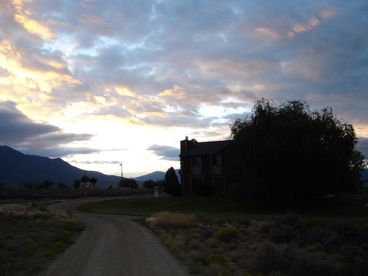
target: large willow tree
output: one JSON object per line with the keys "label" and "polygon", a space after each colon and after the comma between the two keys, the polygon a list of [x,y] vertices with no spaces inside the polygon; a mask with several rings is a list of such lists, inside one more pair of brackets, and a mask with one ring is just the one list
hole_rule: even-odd
{"label": "large willow tree", "polygon": [[363,164],[363,155],[354,149],[358,139],[351,124],[344,123],[337,119],[330,108],[325,108],[320,111],[311,111],[305,102],[297,101],[292,101],[279,105],[274,105],[271,101],[263,99],[256,102],[252,115],[245,118],[236,120],[231,126],[231,131],[234,142],[233,149],[234,171],[237,176],[237,185],[236,190],[257,198],[272,199],[298,200],[302,197],[312,195],[322,195],[343,192],[354,192],[360,184],[360,174]]}

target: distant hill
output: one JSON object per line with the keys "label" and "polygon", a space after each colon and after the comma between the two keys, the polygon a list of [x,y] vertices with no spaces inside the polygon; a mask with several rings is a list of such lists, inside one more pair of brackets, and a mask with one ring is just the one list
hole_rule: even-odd
{"label": "distant hill", "polygon": [[26,155],[7,146],[0,146],[0,181],[6,185],[13,186],[29,181],[40,182],[46,179],[56,182],[62,182],[69,186],[72,186],[74,180],[86,175],[89,177],[95,177],[98,179],[97,186],[106,186],[111,185],[116,186],[120,179],[121,178],[116,176],[106,175],[96,171],[86,171],[73,166],[59,158],[55,159],[32,155]]}
{"label": "distant hill", "polygon": [[[161,171],[157,171],[144,175],[136,177],[135,180],[140,183],[143,183],[144,181],[151,180],[155,181],[162,180],[163,180],[165,176],[165,172]],[[178,178],[180,184],[181,179],[180,178],[179,170],[175,170]]]}
{"label": "distant hill", "polygon": [[136,177],[135,180],[139,182],[143,182],[149,180],[157,181],[159,180],[163,180],[165,175],[165,172],[160,171],[157,171],[144,175]]}

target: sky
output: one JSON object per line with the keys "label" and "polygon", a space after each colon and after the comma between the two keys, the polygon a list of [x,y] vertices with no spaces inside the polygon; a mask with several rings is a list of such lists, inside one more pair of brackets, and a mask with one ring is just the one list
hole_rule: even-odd
{"label": "sky", "polygon": [[88,0],[0,0],[0,145],[7,145],[26,153],[62,159],[82,169],[97,170],[107,174],[120,175],[120,163],[123,163],[124,176],[136,176],[158,170],[163,171],[172,166],[178,168],[179,142],[187,136],[202,142],[230,138],[230,123],[249,114],[256,99],[264,97],[280,103],[290,100],[304,100],[314,111],[330,105],[338,118],[353,125],[359,139],[358,148],[368,157],[368,0],[277,1],[153,0],[128,1],[116,0]]}

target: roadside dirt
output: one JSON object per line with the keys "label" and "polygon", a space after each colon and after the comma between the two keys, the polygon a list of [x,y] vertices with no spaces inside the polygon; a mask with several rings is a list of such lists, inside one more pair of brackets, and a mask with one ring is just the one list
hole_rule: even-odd
{"label": "roadside dirt", "polygon": [[135,275],[139,276],[152,275],[162,276],[187,275],[180,263],[172,256],[156,237],[151,234],[148,230],[139,224],[133,221],[134,217],[117,215],[88,213],[77,211],[76,207],[88,201],[86,200],[75,200],[61,203],[50,206],[51,210],[64,209],[71,213],[88,226],[76,243],[69,248],[52,263],[48,270],[40,275],[60,276],[99,275]]}

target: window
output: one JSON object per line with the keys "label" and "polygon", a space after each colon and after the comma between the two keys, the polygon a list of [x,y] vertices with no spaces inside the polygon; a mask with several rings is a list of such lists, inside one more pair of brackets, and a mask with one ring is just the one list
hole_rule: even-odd
{"label": "window", "polygon": [[199,165],[199,157],[192,157],[192,167],[195,167]]}
{"label": "window", "polygon": [[221,153],[219,153],[217,154],[212,156],[212,165],[215,166],[220,166],[221,164]]}

